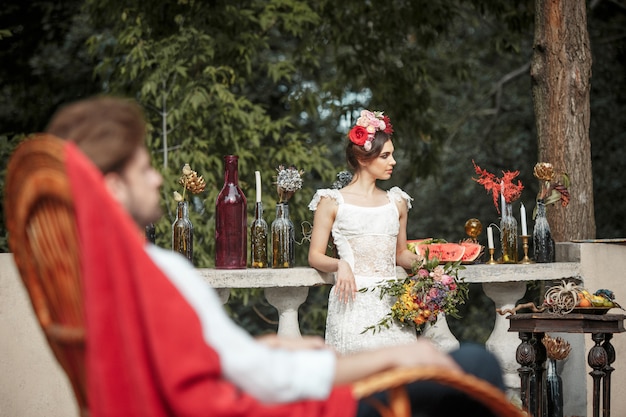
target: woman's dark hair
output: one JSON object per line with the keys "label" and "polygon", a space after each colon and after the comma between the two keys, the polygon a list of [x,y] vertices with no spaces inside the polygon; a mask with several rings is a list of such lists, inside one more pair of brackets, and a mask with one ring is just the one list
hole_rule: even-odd
{"label": "woman's dark hair", "polygon": [[349,139],[346,149],[346,160],[349,168],[356,172],[360,169],[359,162],[364,163],[370,162],[379,156],[386,142],[391,139],[391,135],[382,131],[376,131],[374,138],[371,142],[372,145],[370,150],[366,151],[363,146],[356,145],[351,141]]}

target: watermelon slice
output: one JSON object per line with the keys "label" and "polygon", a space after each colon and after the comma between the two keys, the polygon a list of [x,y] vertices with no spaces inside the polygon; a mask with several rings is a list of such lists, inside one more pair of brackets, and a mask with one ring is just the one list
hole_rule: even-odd
{"label": "watermelon slice", "polygon": [[407,248],[411,251],[417,254],[417,250],[416,246],[420,244],[432,242],[433,238],[421,238],[423,239],[419,239],[407,240]]}
{"label": "watermelon slice", "polygon": [[465,251],[461,259],[462,263],[473,263],[478,257],[482,255],[484,247],[478,243],[473,242],[469,241],[464,241],[459,244],[465,247]]}
{"label": "watermelon slice", "polygon": [[437,258],[442,263],[461,261],[466,249],[465,246],[454,243],[425,243],[416,245],[416,249],[425,258],[428,251],[428,259]]}

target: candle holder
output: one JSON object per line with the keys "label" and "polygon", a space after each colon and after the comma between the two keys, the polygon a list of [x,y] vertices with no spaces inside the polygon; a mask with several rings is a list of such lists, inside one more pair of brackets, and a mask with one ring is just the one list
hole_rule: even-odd
{"label": "candle holder", "polygon": [[518,263],[523,264],[530,264],[535,263],[528,256],[528,252],[529,246],[528,242],[530,237],[530,235],[520,235],[521,239],[522,237],[523,247],[524,256],[523,259]]}
{"label": "candle holder", "polygon": [[495,248],[489,248],[489,253],[490,259],[485,263],[489,265],[494,265],[499,263],[495,260],[494,261],[494,256]]}

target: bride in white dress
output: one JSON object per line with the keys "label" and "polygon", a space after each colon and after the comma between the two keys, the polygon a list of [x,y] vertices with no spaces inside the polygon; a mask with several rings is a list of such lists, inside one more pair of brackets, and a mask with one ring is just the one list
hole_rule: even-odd
{"label": "bride in white dress", "polygon": [[[335,272],[335,284],[330,292],[326,330],[326,342],[342,354],[416,341],[416,332],[411,326],[403,327],[394,323],[391,327],[375,332],[363,332],[366,327],[376,324],[388,313],[395,300],[388,296],[381,299],[379,291],[358,292],[364,288],[371,288],[383,280],[396,279],[396,264],[408,269],[421,258],[407,249],[406,240],[406,225],[411,198],[397,186],[385,191],[377,187],[376,180],[389,180],[396,164],[393,154],[394,148],[391,138],[392,129],[388,118],[381,113],[364,110],[356,125],[350,132],[346,151],[347,163],[354,172],[352,181],[342,189],[322,189],[317,191],[308,207],[315,212],[309,255],[309,264],[320,271]],[[340,259],[334,258],[326,254],[331,233]]]}

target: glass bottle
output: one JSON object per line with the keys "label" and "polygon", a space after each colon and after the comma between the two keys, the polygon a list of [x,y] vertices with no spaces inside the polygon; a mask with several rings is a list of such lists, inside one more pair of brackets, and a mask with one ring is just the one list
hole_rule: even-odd
{"label": "glass bottle", "polygon": [[177,203],[177,215],[176,219],[172,225],[172,250],[180,253],[189,259],[189,261],[193,261],[193,225],[189,218],[188,208],[188,204],[185,200]]}
{"label": "glass bottle", "polygon": [[154,223],[149,223],[145,228],[145,236],[147,241],[153,244],[155,244],[156,238],[156,231]]}
{"label": "glass bottle", "polygon": [[238,183],[238,155],[228,155],[224,157],[225,167],[225,178],[223,187],[216,200],[216,218],[215,237],[216,241],[215,256],[215,267],[219,269],[245,269],[247,265],[247,232],[246,199]]}
{"label": "glass bottle", "polygon": [[549,358],[547,359],[546,382],[546,407],[547,409],[545,415],[548,417],[563,417],[563,394],[562,379],[558,374],[556,366],[556,359]]}
{"label": "glass bottle", "polygon": [[546,263],[555,262],[555,242],[551,235],[550,227],[546,215],[546,208],[543,200],[537,200],[537,209],[533,233],[533,247],[534,261],[538,263]]}
{"label": "glass bottle", "polygon": [[502,253],[502,263],[518,263],[518,251],[517,221],[512,213],[512,207],[511,203],[505,202],[503,198],[500,228],[500,233]]}
{"label": "glass bottle", "polygon": [[286,268],[293,267],[295,260],[294,243],[295,239],[294,234],[294,226],[289,217],[289,209],[287,203],[278,203],[276,206],[276,219],[271,223],[272,245],[272,268]]}
{"label": "glass bottle", "polygon": [[268,224],[263,218],[263,208],[261,202],[255,202],[255,217],[250,229],[251,249],[251,266],[254,268],[263,268],[267,267],[268,261],[267,245],[268,229]]}

